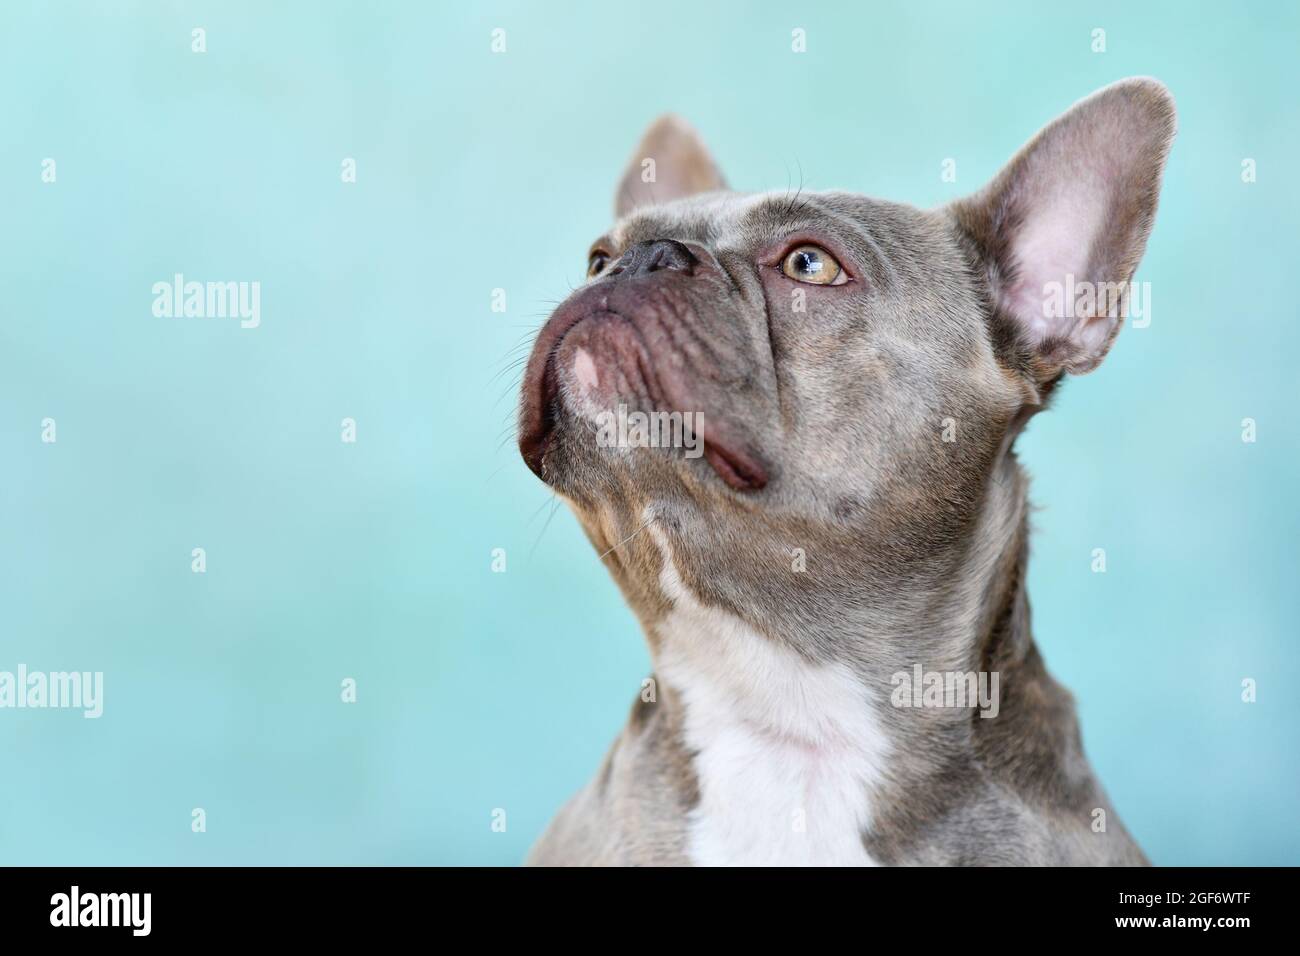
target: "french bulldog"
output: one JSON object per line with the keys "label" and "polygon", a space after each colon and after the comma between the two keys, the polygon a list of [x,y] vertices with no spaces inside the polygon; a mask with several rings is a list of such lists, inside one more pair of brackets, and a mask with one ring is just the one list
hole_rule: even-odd
{"label": "french bulldog", "polygon": [[[587,281],[558,307],[538,334],[522,382],[518,445],[527,466],[569,504],[642,625],[655,668],[594,779],[560,811],[528,856],[537,865],[1142,865],[1148,861],[1120,821],[1085,759],[1072,696],[1050,676],[1033,641],[1027,592],[1027,480],[1014,452],[1015,439],[1064,378],[1097,367],[1125,321],[1127,291],[1153,224],[1162,172],[1175,130],[1174,101],[1160,82],[1135,77],[1096,91],[1041,130],[983,190],[930,211],[844,192],[731,192],[697,134],[682,120],[665,116],[649,128],[617,190],[614,226],[590,247]],[[672,422],[673,442],[647,440],[646,421]],[[607,428],[615,413],[638,422],[633,430]]]}

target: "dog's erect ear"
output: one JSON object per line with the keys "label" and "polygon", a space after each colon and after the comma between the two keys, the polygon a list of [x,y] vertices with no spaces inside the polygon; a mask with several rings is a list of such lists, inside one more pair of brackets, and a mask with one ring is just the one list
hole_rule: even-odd
{"label": "dog's erect ear", "polygon": [[703,142],[693,128],[679,117],[669,114],[659,118],[648,128],[632,157],[619,185],[615,200],[615,213],[619,218],[638,206],[655,205],[698,193],[724,189],[726,185]]}
{"label": "dog's erect ear", "polygon": [[1091,371],[1103,359],[1123,321],[1128,287],[1143,252],[1153,222],[1163,167],[1175,132],[1175,107],[1169,91],[1155,79],[1137,78],[1117,82],[1084,99],[1037,134],[982,191],[952,205],[961,227],[972,239],[988,273],[1000,322],[1009,322],[1018,341],[1032,350],[1040,376]]}

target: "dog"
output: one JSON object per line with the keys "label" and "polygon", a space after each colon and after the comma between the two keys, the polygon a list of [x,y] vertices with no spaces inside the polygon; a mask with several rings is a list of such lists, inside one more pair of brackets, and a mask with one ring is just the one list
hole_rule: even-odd
{"label": "dog", "polygon": [[[570,505],[643,627],[655,667],[597,775],[558,814],[528,855],[534,865],[1146,865],[1146,857],[1121,823],[1084,757],[1072,696],[1048,674],[1033,641],[1026,588],[1027,482],[1012,446],[1028,419],[1044,407],[1064,376],[1095,369],[1124,323],[1127,290],[1153,224],[1163,169],[1176,129],[1173,98],[1159,81],[1134,77],[1096,91],[1039,131],[983,190],[930,211],[844,192],[731,192],[698,135],[683,120],[666,116],[650,126],[616,192],[616,224],[590,248],[587,281],[555,310],[537,336],[522,382],[518,443],[526,465]],[[647,438],[646,422],[675,423],[680,414],[703,447],[694,457]],[[606,428],[615,411],[638,424],[631,431]]]}

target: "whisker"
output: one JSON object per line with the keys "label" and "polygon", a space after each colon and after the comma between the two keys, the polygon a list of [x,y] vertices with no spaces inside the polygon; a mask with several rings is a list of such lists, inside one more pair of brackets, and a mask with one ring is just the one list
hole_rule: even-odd
{"label": "whisker", "polygon": [[534,511],[526,522],[526,526],[531,524],[534,521],[544,508],[553,503],[558,503],[558,499],[553,492],[549,492],[548,496]]}
{"label": "whisker", "polygon": [[541,541],[560,507],[560,501],[557,496],[554,501],[554,504],[533,545],[529,552],[529,560],[531,560],[541,542]]}
{"label": "whisker", "polygon": [[486,384],[491,385],[493,384],[504,375],[524,366],[530,356],[524,356],[516,357],[491,376]]}
{"label": "whisker", "polygon": [[598,556],[598,560],[602,560],[608,555],[618,548],[629,541],[636,535],[646,528],[658,518],[658,514],[653,514],[649,519],[622,540]]}

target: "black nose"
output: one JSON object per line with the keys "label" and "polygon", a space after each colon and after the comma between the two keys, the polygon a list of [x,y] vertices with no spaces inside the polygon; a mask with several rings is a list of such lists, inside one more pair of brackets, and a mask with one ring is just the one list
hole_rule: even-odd
{"label": "black nose", "polygon": [[694,254],[682,243],[675,240],[649,240],[636,243],[627,249],[610,271],[610,275],[624,274],[629,277],[665,270],[691,273],[698,261]]}

